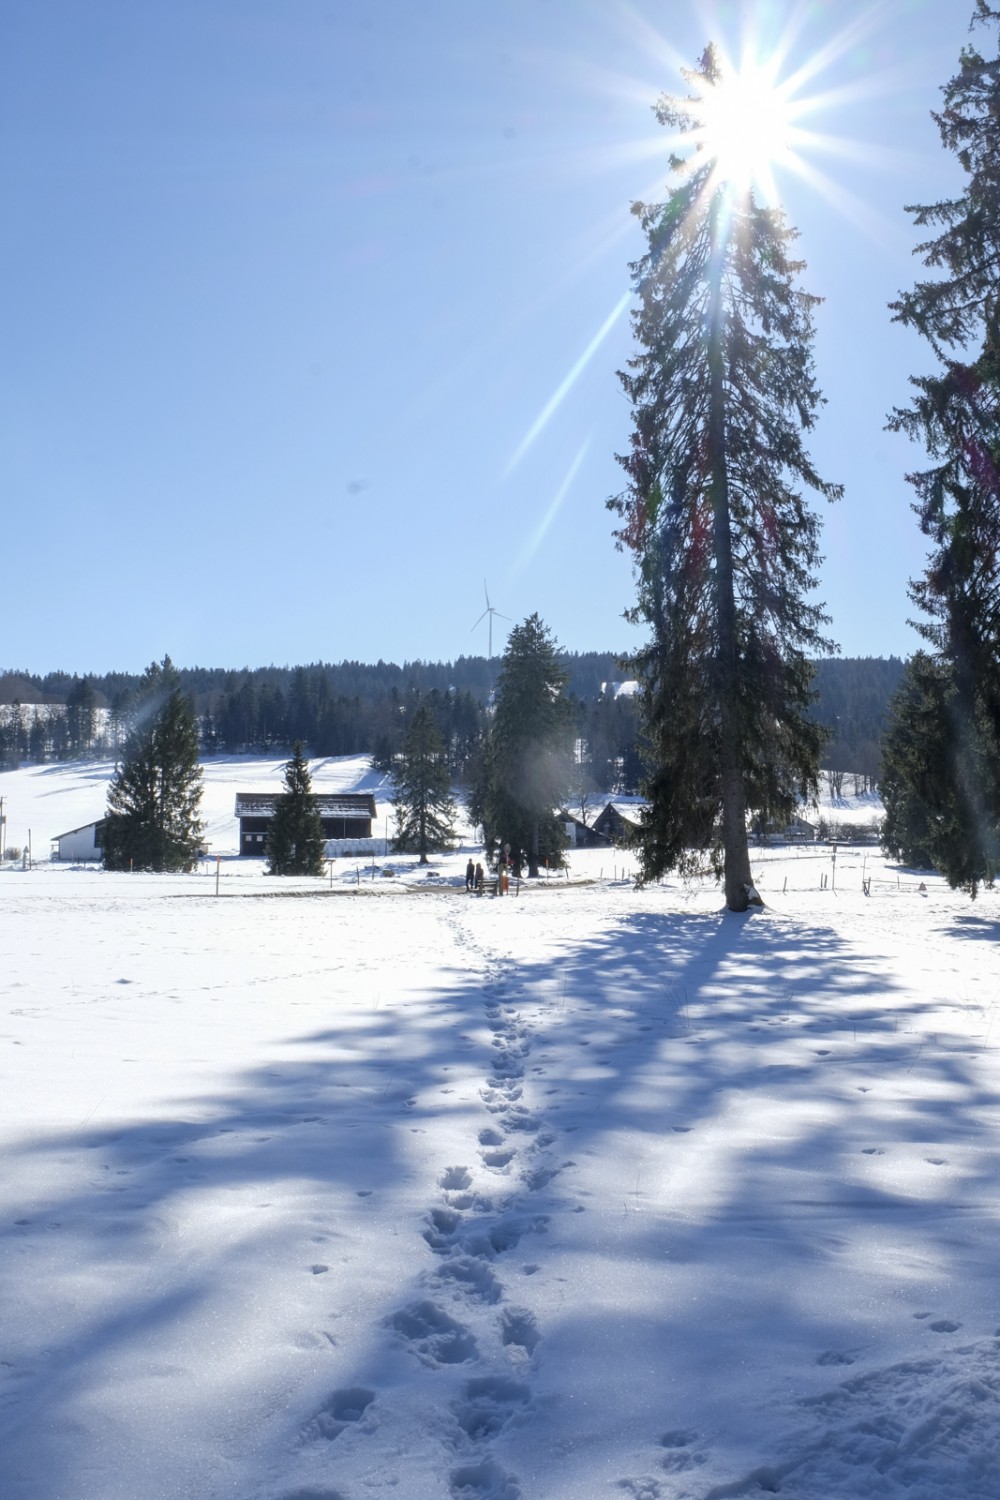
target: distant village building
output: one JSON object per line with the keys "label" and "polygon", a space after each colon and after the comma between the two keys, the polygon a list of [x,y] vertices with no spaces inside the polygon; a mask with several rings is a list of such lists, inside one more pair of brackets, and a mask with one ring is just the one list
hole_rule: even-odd
{"label": "distant village building", "polygon": [[[367,793],[318,793],[315,798],[321,818],[328,854],[362,851],[364,841],[371,841],[376,811],[374,797]],[[265,854],[266,835],[279,793],[237,793],[234,812],[240,823],[239,855],[261,856]]]}
{"label": "distant village building", "polygon": [[758,840],[767,844],[802,843],[815,841],[818,836],[818,826],[798,815],[794,815],[788,823],[780,825],[774,823],[762,825],[758,822],[754,831]]}
{"label": "distant village building", "polygon": [[609,802],[593,818],[588,819],[585,811],[582,817],[565,808],[559,810],[558,816],[570,847],[581,848],[607,847],[613,844],[632,843],[640,831],[642,814],[646,804],[639,800]]}
{"label": "distant village building", "polygon": [[77,862],[98,861],[103,860],[103,832],[106,820],[102,819],[53,837],[52,841],[55,846],[51,857],[56,860]]}
{"label": "distant village building", "polygon": [[616,844],[629,844],[637,838],[641,827],[642,814],[646,804],[640,800],[636,802],[609,802],[593,822],[592,829],[604,841]]}
{"label": "distant village building", "polygon": [[608,839],[595,832],[594,828],[582,817],[576,815],[563,807],[558,814],[569,848],[589,848],[608,843]]}

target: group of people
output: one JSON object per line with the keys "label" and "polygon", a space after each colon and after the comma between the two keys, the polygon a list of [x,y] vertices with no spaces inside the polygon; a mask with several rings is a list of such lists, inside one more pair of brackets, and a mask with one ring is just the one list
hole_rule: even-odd
{"label": "group of people", "polygon": [[[471,856],[466,866],[465,885],[467,891],[482,894],[485,888],[485,873],[482,863],[474,863]],[[505,849],[498,859],[496,890],[497,895],[507,894],[509,889],[509,875],[510,863],[508,854]]]}

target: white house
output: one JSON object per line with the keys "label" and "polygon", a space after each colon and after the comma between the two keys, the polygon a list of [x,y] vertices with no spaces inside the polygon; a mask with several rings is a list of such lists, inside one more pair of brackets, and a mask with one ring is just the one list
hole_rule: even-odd
{"label": "white house", "polygon": [[52,841],[54,846],[52,859],[77,862],[86,861],[99,861],[103,858],[102,839],[105,820],[101,819],[54,837]]}

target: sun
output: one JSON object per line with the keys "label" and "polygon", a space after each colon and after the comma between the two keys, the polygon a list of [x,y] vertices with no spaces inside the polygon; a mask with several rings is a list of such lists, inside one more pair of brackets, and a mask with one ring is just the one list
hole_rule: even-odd
{"label": "sun", "polygon": [[[619,171],[623,164],[654,164],[653,175],[632,195],[635,204],[656,204],[663,194],[663,157],[668,155],[671,169],[695,171],[709,163],[704,185],[732,203],[753,193],[758,203],[779,209],[786,199],[775,178],[797,179],[880,245],[896,231],[840,180],[824,171],[816,157],[836,155],[851,163],[892,165],[892,157],[867,139],[854,140],[817,123],[832,114],[846,117],[853,105],[873,95],[882,98],[891,87],[891,75],[871,69],[842,83],[818,85],[840,61],[853,54],[886,24],[884,5],[868,6],[820,45],[801,46],[810,14],[804,5],[790,7],[786,24],[768,37],[748,20],[741,38],[730,35],[730,46],[710,43],[711,76],[685,65],[685,57],[630,0],[618,0],[638,54],[653,62],[657,79],[683,77],[692,87],[691,95],[661,94],[670,111],[654,106],[660,127],[669,124],[671,133],[665,141],[662,128],[586,156],[587,166]],[[626,316],[633,296],[630,288],[620,297],[538,413],[506,464],[502,477],[508,478],[539,440],[607,338]],[[648,110],[654,91],[649,74],[621,74],[610,64],[594,69],[602,100]],[[553,500],[550,515],[561,504],[582,462],[582,449]],[[602,240],[605,250],[632,232],[632,222],[618,223]],[[698,0],[698,10],[712,10],[717,0]],[[726,12],[738,10],[726,1]]]}
{"label": "sun", "polygon": [[715,178],[734,192],[742,193],[757,187],[772,195],[774,188],[774,167],[788,164],[793,156],[794,120],[795,108],[787,87],[778,83],[776,67],[746,59],[737,69],[722,60],[717,82],[705,89],[698,101],[692,101],[695,126],[691,136],[693,143],[713,161]]}
{"label": "sun", "polygon": [[788,154],[788,140],[791,121],[786,103],[773,77],[764,68],[754,68],[725,75],[703,101],[703,116],[700,133],[705,150],[716,162],[719,175],[735,187],[749,187],[756,179],[769,175],[775,163]]}

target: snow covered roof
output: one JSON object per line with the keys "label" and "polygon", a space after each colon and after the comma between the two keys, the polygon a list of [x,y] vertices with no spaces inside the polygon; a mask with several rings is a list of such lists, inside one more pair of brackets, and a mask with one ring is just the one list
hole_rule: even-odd
{"label": "snow covered roof", "polygon": [[621,801],[614,799],[605,804],[603,813],[607,813],[609,807],[624,821],[637,826],[641,823],[643,811],[647,804],[642,798],[632,801]]}
{"label": "snow covered roof", "polygon": [[85,824],[62,833],[50,836],[54,842],[95,828],[105,821],[104,817]]}

